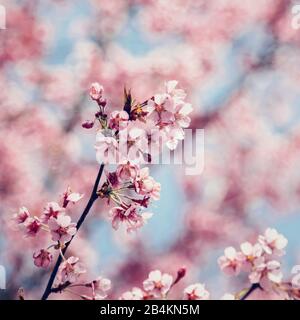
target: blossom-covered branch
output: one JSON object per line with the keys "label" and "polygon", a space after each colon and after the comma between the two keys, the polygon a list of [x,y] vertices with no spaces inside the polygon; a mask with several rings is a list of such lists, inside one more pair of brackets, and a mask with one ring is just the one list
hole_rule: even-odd
{"label": "blossom-covered branch", "polygon": [[[150,162],[157,151],[161,151],[161,142],[165,143],[170,149],[175,149],[179,140],[184,138],[183,128],[188,127],[190,120],[188,115],[192,110],[191,105],[184,101],[186,95],[183,90],[176,89],[177,81],[168,81],[164,93],[158,94],[142,103],[135,102],[130,92],[124,91],[125,97],[123,111],[115,111],[107,113],[107,101],[104,97],[104,88],[98,83],[93,83],[90,90],[90,96],[97,103],[98,108],[93,121],[88,120],[81,125],[87,129],[93,128],[96,122],[98,125],[96,139],[96,157],[100,165],[99,171],[89,200],[77,223],[72,222],[70,216],[65,213],[70,201],[74,203],[81,199],[82,195],[73,192],[69,189],[63,194],[61,206],[55,202],[48,203],[41,217],[31,217],[27,209],[22,207],[14,217],[15,221],[25,231],[25,236],[36,237],[42,232],[50,233],[53,243],[46,249],[42,249],[33,254],[34,264],[39,267],[48,268],[53,258],[50,249],[58,251],[58,257],[42,298],[44,301],[52,293],[62,292],[76,286],[92,287],[92,298],[96,298],[94,281],[85,283],[81,285],[77,284],[78,280],[86,271],[81,264],[78,257],[71,256],[66,258],[67,249],[83,223],[94,203],[98,198],[106,199],[107,205],[115,204],[109,211],[113,229],[118,229],[121,224],[126,226],[127,231],[133,231],[143,226],[152,214],[143,210],[148,207],[151,201],[159,199],[161,185],[150,176],[149,168],[140,165]],[[106,171],[106,181],[99,187],[105,164],[117,164],[117,169],[113,171]]]}

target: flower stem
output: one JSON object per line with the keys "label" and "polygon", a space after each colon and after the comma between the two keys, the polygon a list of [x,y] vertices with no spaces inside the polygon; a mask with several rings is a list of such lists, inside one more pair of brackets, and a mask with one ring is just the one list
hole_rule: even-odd
{"label": "flower stem", "polygon": [[[104,164],[101,164],[94,185],[90,198],[84,210],[77,223],[76,227],[78,233],[78,231],[83,223],[93,205],[97,198],[98,198],[97,191],[99,184],[104,168]],[[48,297],[51,293],[53,284],[60,265],[62,261],[62,257],[63,256],[59,255],[53,270],[50,276],[48,283],[44,292],[41,299],[46,301]],[[73,239],[77,233],[76,233],[66,245],[62,251],[62,253],[64,256],[66,252]]]}

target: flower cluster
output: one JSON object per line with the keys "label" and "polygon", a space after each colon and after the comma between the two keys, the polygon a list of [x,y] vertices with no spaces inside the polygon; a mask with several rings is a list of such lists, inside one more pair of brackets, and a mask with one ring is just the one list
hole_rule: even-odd
{"label": "flower cluster", "polygon": [[[294,299],[299,300],[300,295],[299,284],[299,266],[294,267],[292,273],[294,276],[291,281],[283,281],[283,276],[278,258],[285,254],[284,249],[287,244],[287,239],[281,234],[274,229],[268,228],[263,235],[259,236],[256,243],[245,242],[241,244],[239,252],[232,247],[225,248],[224,256],[222,256],[217,260],[224,273],[231,275],[237,275],[242,271],[249,272],[249,277],[250,287],[235,294],[225,293],[220,300],[243,300],[249,297],[255,290],[259,289],[260,294],[270,295],[277,299]],[[185,267],[178,270],[175,280],[169,273],[163,273],[159,270],[150,272],[147,279],[143,282],[143,288],[134,287],[133,289],[122,294],[119,299],[126,300],[167,299],[173,287],[185,276],[186,271]],[[202,283],[195,283],[186,287],[183,291],[182,299],[187,300],[206,300],[210,299],[210,293]]]}
{"label": "flower cluster", "polygon": [[[84,300],[102,300],[107,297],[107,293],[111,288],[111,282],[108,278],[99,277],[94,280],[87,282],[79,282],[79,277],[86,272],[82,265],[79,261],[79,258],[71,256],[63,261],[59,268],[58,276],[56,280],[56,283],[53,289],[53,292],[61,292],[65,290],[72,294],[77,295]],[[90,294],[79,294],[75,291],[72,291],[77,288],[82,288],[86,289],[87,288],[90,292]]]}
{"label": "flower cluster", "polygon": [[152,200],[158,200],[160,193],[160,184],[150,175],[148,167],[141,167],[141,165],[149,162],[162,151],[162,144],[166,144],[171,149],[176,148],[178,141],[184,138],[184,130],[190,123],[189,114],[192,110],[192,106],[184,101],[186,94],[182,89],[176,89],[177,81],[168,81],[165,86],[165,92],[157,94],[142,103],[138,103],[133,100],[131,93],[124,90],[125,99],[123,110],[119,111],[106,112],[107,101],[104,97],[104,88],[98,83],[92,83],[90,90],[90,97],[97,102],[99,108],[93,121],[88,120],[81,125],[85,128],[92,128],[96,122],[100,123],[96,135],[96,158],[100,164],[117,164],[116,171],[106,172],[106,180],[98,192],[99,198],[107,198],[109,203],[113,202],[114,206],[109,212],[113,228],[117,230],[121,223],[125,225],[128,231],[136,230],[145,224],[152,214],[142,210],[147,208]]}
{"label": "flower cluster", "polygon": [[66,192],[62,195],[61,204],[54,202],[47,203],[42,213],[39,217],[35,216],[31,216],[27,208],[23,207],[20,208],[18,213],[14,214],[13,219],[14,221],[23,232],[25,237],[37,237],[42,232],[48,233],[54,243],[50,244],[46,249],[41,249],[33,253],[34,264],[38,267],[47,268],[52,260],[53,256],[49,249],[53,249],[61,251],[77,232],[76,224],[71,221],[71,217],[65,213],[69,202],[75,203],[81,199],[83,195],[78,193],[72,192],[69,187]]}
{"label": "flower cluster", "polygon": [[109,279],[101,277],[98,277],[98,278],[94,280],[91,282],[85,284],[84,286],[90,288],[91,288],[91,294],[90,296],[86,295],[82,295],[81,298],[85,300],[102,300],[106,298],[107,296],[107,290],[108,292],[111,288],[111,282]]}
{"label": "flower cluster", "polygon": [[[174,280],[173,276],[167,273],[163,273],[159,270],[155,270],[150,272],[147,279],[143,283],[143,289],[135,287],[130,291],[123,293],[119,299],[124,300],[138,300],[161,299],[166,299],[174,285],[178,283],[184,276],[186,271],[184,267],[178,270],[177,276]],[[208,300],[210,296],[209,292],[205,289],[205,285],[198,283],[190,285],[184,289],[182,298],[185,300]]]}
{"label": "flower cluster", "polygon": [[150,272],[147,279],[143,283],[143,290],[139,288],[135,287],[130,291],[123,293],[120,298],[122,300],[142,300],[153,299],[166,298],[171,288],[174,283],[174,279],[171,275],[167,273],[163,273],[159,270],[155,270]]}
{"label": "flower cluster", "polygon": [[47,249],[41,249],[33,253],[34,264],[38,267],[48,268],[53,259],[53,255],[50,251],[51,248],[58,251],[62,258],[62,262],[59,267],[52,292],[62,292],[66,290],[76,295],[78,294],[70,289],[77,287],[89,288],[91,291],[91,295],[79,295],[82,299],[89,300],[101,300],[106,298],[107,292],[111,287],[111,283],[109,279],[100,277],[90,282],[79,282],[80,276],[86,273],[86,271],[78,257],[72,256],[65,258],[63,250],[67,244],[77,232],[76,224],[71,221],[71,217],[65,213],[69,203],[77,203],[84,195],[72,191],[69,187],[63,194],[61,198],[61,205],[56,202],[51,202],[47,203],[42,214],[38,218],[37,216],[31,217],[27,208],[21,207],[18,212],[14,215],[13,220],[23,231],[26,237],[35,237],[41,232],[46,232],[51,235],[51,239],[54,243],[50,244]]}
{"label": "flower cluster", "polygon": [[277,260],[285,253],[284,250],[288,242],[285,237],[274,229],[268,228],[263,235],[259,235],[257,242],[254,244],[247,242],[242,243],[239,251],[232,247],[225,248],[224,255],[218,259],[219,265],[223,272],[229,275],[237,275],[242,271],[249,273],[249,281],[253,284],[259,284],[260,287],[266,290],[269,290],[282,282],[283,275],[281,269],[281,263]]}
{"label": "flower cluster", "polygon": [[139,166],[131,164],[129,162],[118,166],[116,171],[112,172],[107,172],[107,177],[106,181],[98,191],[99,198],[107,198],[109,203],[112,202],[116,205],[109,212],[112,222],[113,229],[118,229],[120,223],[124,223],[127,227],[127,231],[131,231],[140,227],[143,226],[152,215],[150,212],[141,212],[142,209],[148,207],[151,200],[159,200],[160,184],[153,179],[149,174],[149,169],[146,167],[141,169]]}
{"label": "flower cluster", "polygon": [[97,132],[96,139],[96,147],[97,158],[100,163],[120,163],[128,161],[139,164],[151,162],[152,157],[157,155],[161,150],[162,145],[165,144],[172,150],[176,148],[178,141],[184,139],[184,128],[188,127],[190,123],[189,115],[193,110],[191,104],[185,102],[186,93],[181,89],[176,89],[177,81],[168,81],[165,85],[165,92],[157,94],[142,103],[138,103],[133,100],[131,93],[124,90],[125,98],[123,111],[114,111],[107,115],[104,109],[108,101],[103,97],[104,89],[99,83],[93,83],[90,89],[90,97],[98,103],[99,110],[95,115],[94,121],[88,120],[81,125],[85,128],[93,128],[96,119],[100,122],[100,127]]}

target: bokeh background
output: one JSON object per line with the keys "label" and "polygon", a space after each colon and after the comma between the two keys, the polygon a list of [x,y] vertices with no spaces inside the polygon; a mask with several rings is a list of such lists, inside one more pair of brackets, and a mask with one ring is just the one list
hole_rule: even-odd
{"label": "bokeh background", "polygon": [[[3,298],[15,299],[18,287],[24,287],[28,299],[40,298],[50,273],[37,269],[33,264],[31,252],[42,244],[22,238],[21,234],[12,229],[9,222],[12,215],[23,204],[34,214],[39,215],[48,201],[56,201],[68,185],[87,196],[71,211],[75,221],[87,200],[97,169],[94,147],[94,132],[81,128],[82,121],[93,117],[94,107],[87,93],[90,82],[99,81],[105,88],[110,108],[121,108],[124,85],[132,89],[133,97],[142,101],[163,89],[164,81],[176,79],[188,94],[188,99],[194,106],[191,127],[205,129],[205,167],[201,174],[187,177],[183,167],[171,165],[151,166],[152,173],[162,186],[161,198],[153,208],[154,216],[140,232],[131,236],[113,230],[107,217],[107,208],[99,201],[71,247],[70,253],[76,252],[87,265],[90,275],[104,275],[112,279],[113,287],[110,297],[115,298],[133,286],[140,285],[150,271],[157,268],[174,275],[181,266],[187,266],[187,275],[174,293],[174,297],[180,297],[181,288],[187,284],[199,281],[204,282],[214,298],[219,298],[226,292],[239,291],[246,283],[246,278],[231,279],[223,275],[217,266],[217,258],[227,246],[254,239],[268,227],[275,227],[289,239],[284,266],[286,277],[290,276],[291,267],[300,262],[299,246],[300,154],[300,31],[292,28],[292,7],[298,1],[278,0],[209,0],[90,0],[86,1],[48,0],[1,0],[0,4],[6,7],[7,28],[0,32],[0,262],[7,269],[7,290],[0,292]],[[68,295],[51,295],[55,299],[68,298]]]}

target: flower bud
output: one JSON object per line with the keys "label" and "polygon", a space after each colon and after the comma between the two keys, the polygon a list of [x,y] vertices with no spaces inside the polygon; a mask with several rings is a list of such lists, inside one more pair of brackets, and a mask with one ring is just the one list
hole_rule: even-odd
{"label": "flower bud", "polygon": [[86,129],[90,129],[93,128],[94,124],[94,122],[90,120],[86,120],[86,121],[82,123],[82,127]]}
{"label": "flower bud", "polygon": [[182,268],[178,269],[177,274],[177,276],[173,284],[174,285],[178,283],[184,276],[185,278],[186,272],[186,267],[180,267]]}
{"label": "flower bud", "polygon": [[104,98],[100,98],[98,101],[99,106],[102,106],[104,108],[106,106],[107,102],[108,101]]}

